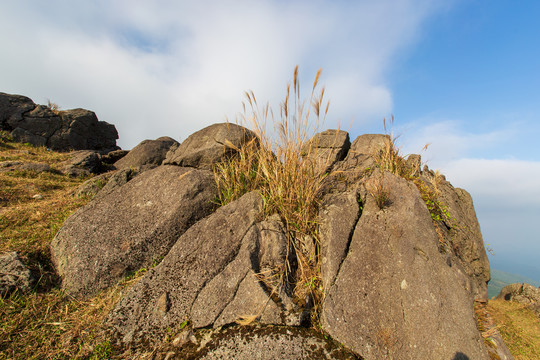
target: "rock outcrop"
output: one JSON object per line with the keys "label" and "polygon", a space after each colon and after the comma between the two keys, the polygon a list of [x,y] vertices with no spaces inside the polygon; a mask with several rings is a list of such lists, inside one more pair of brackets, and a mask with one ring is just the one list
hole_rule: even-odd
{"label": "rock outcrop", "polygon": [[[165,346],[169,358],[211,359],[218,358],[269,358],[456,359],[488,359],[489,355],[477,327],[473,305],[475,299],[483,299],[489,275],[489,267],[471,197],[464,190],[455,188],[427,168],[421,169],[419,156],[414,155],[403,161],[413,175],[401,177],[380,169],[374,155],[387,150],[390,139],[385,135],[362,135],[350,143],[347,132],[331,130],[318,134],[307,146],[311,147],[303,161],[313,161],[323,173],[328,172],[320,198],[317,235],[296,235],[278,214],[263,217],[266,200],[255,190],[216,210],[212,204],[216,190],[210,168],[256,137],[249,130],[233,124],[216,124],[197,132],[178,145],[169,138],[142,143],[114,165],[122,170],[101,175],[87,182],[80,192],[95,197],[91,202],[68,219],[53,241],[52,254],[65,289],[76,296],[88,296],[112,284],[130,272],[152,265],[152,260],[164,258],[158,265],[151,268],[123,297],[109,314],[105,322],[111,341],[137,352],[148,346]],[[321,292],[301,296],[293,289],[302,271],[303,254],[296,245],[312,248],[307,253],[320,260],[320,270],[315,271],[309,284],[302,285]],[[430,212],[421,191],[428,191],[440,200],[449,216],[441,218]],[[314,324],[344,347],[339,347],[306,329]],[[136,170],[145,166],[156,168],[144,171]]]}
{"label": "rock outcrop", "polygon": [[[441,179],[438,186],[441,201],[445,205],[451,218],[442,220],[443,225],[439,227],[444,234],[445,239],[452,249],[448,250],[455,256],[454,261],[458,262],[472,281],[472,292],[476,299],[488,300],[487,283],[490,279],[490,272],[489,261],[485,249],[479,223],[477,219],[471,195],[463,189],[453,187],[450,183],[443,179]],[[424,178],[429,175],[423,174]]]}
{"label": "rock outcrop", "polygon": [[171,148],[177,148],[180,143],[169,137],[161,137],[155,140],[144,140],[123,157],[114,163],[114,165],[117,169],[141,167],[145,166],[154,167],[162,164],[165,159],[168,152]]}
{"label": "rock outcrop", "polygon": [[[334,230],[325,255],[332,264],[340,264],[337,274],[332,278],[335,271],[328,275],[325,299],[322,314],[324,330],[332,337],[368,360],[386,358],[419,359],[449,359],[461,352],[471,359],[487,359],[487,352],[474,321],[470,280],[458,266],[448,266],[445,258],[438,250],[438,239],[428,210],[415,185],[389,173],[384,173],[384,185],[389,191],[388,206],[381,210],[371,195],[363,196],[363,210],[354,227],[340,228],[341,239],[337,239],[338,232]],[[375,172],[372,176],[381,176]],[[333,260],[331,254],[336,256]]]}
{"label": "rock outcrop", "polygon": [[507,301],[514,301],[527,306],[532,310],[540,317],[540,288],[538,288],[526,283],[515,283],[506,286],[501,290],[496,299],[503,299]]}
{"label": "rock outcrop", "polygon": [[210,126],[196,132],[190,136],[176,148],[173,147],[166,157],[164,164],[172,164],[182,166],[195,167],[203,169],[211,169],[213,165],[228,156],[230,156],[236,152],[235,148],[238,148],[249,141],[255,138],[255,134],[251,131],[238,125],[230,123],[218,123]]}
{"label": "rock outcrop", "polygon": [[23,293],[26,293],[30,291],[34,283],[34,279],[30,271],[21,261],[17,253],[15,251],[0,254],[0,297],[5,297],[16,291]]}
{"label": "rock outcrop", "polygon": [[68,219],[53,240],[51,246],[53,261],[62,279],[62,286],[69,293],[75,296],[89,296],[109,286],[130,273],[152,265],[153,261],[160,261],[174,244],[179,236],[193,224],[210,213],[214,206],[211,201],[215,195],[215,187],[212,174],[206,171],[170,166],[162,166],[144,173],[108,194],[96,199],[78,211]]}
{"label": "rock outcrop", "polygon": [[30,98],[23,96],[0,93],[0,130],[8,131],[16,141],[29,143],[38,146],[44,146],[59,151],[82,150],[95,150],[104,153],[118,149],[116,142],[118,135],[115,126],[99,120],[94,112],[82,109],[77,109],[62,111],[55,111],[43,105],[36,105]]}
{"label": "rock outcrop", "polygon": [[[192,313],[194,305],[206,286],[213,286],[212,280],[224,272],[232,278],[216,285],[221,287],[218,291],[207,295],[216,300],[212,305],[227,305],[234,297],[242,280],[256,281],[249,273],[249,265],[242,269],[242,273],[232,273],[227,269],[227,265],[250,260],[245,258],[246,252],[256,247],[254,235],[254,226],[263,206],[263,198],[254,191],[219,209],[213,214],[197,223],[185,232],[176,242],[168,254],[158,266],[152,269],[135,285],[110,314],[107,323],[112,329],[113,337],[124,343],[134,344],[149,341],[155,343],[161,340],[165,329],[169,328],[176,332],[184,321],[189,320],[206,325],[214,322],[224,310],[213,307]],[[209,301],[205,297],[202,301]]]}

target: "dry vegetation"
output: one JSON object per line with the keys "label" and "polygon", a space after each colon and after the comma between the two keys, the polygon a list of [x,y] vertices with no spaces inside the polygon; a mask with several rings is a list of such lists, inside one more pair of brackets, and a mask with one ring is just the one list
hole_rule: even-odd
{"label": "dry vegetation", "polygon": [[45,172],[27,171],[0,171],[0,253],[7,251],[17,251],[25,264],[32,270],[38,280],[31,294],[14,293],[8,296],[0,297],[0,359],[40,359],[109,358],[112,349],[109,343],[99,334],[99,323],[118,297],[121,290],[131,283],[127,280],[118,286],[87,301],[78,301],[67,296],[58,287],[59,283],[51,264],[49,246],[52,239],[64,221],[73,211],[87,203],[88,199],[77,198],[73,196],[74,190],[86,179],[68,177],[55,171],[56,165],[68,157],[68,154],[56,153],[43,148],[11,142],[8,136],[1,134],[0,149],[0,162],[45,163],[51,165],[51,171]]}
{"label": "dry vegetation", "polygon": [[[386,206],[389,196],[390,190],[384,185],[383,174],[386,171],[403,178],[414,183],[418,189],[429,211],[441,245],[445,245],[446,241],[441,228],[444,221],[447,226],[456,226],[455,221],[449,212],[446,206],[440,199],[440,191],[439,186],[443,178],[439,171],[428,171],[423,174],[419,171],[421,163],[414,164],[408,161],[407,156],[403,156],[400,152],[397,142],[399,136],[394,136],[392,129],[394,121],[393,115],[388,123],[384,118],[384,127],[385,131],[388,136],[384,148],[373,155],[377,166],[380,170],[379,176],[369,181],[366,185],[367,189],[381,210]],[[423,147],[422,151],[426,150],[429,145],[428,143]]]}
{"label": "dry vegetation", "polygon": [[531,310],[526,306],[513,301],[495,300],[490,300],[488,304],[487,308],[507,346],[516,360],[535,360],[540,359],[540,318]]}
{"label": "dry vegetation", "polygon": [[[310,159],[310,155],[318,145],[314,142],[306,142],[318,132],[320,122],[324,121],[329,103],[323,106],[324,88],[317,92],[320,69],[317,74],[307,102],[300,97],[300,89],[297,66],[294,72],[293,82],[287,86],[286,95],[280,107],[280,116],[276,119],[269,105],[259,106],[253,92],[246,92],[247,103],[238,123],[253,129],[257,138],[239,150],[239,156],[222,163],[214,169],[220,195],[219,203],[223,205],[252,190],[259,190],[265,201],[265,217],[278,213],[286,228],[290,251],[285,262],[279,270],[272,274],[260,274],[263,279],[268,277],[268,282],[275,284],[274,291],[278,292],[291,280],[297,298],[302,299],[310,292],[315,299],[320,297],[320,277],[318,253],[318,242],[316,234],[317,225],[314,220],[317,214],[319,196],[325,174],[320,172],[316,162]],[[273,139],[267,128],[267,122],[271,122],[274,127],[277,140]],[[298,263],[298,272],[291,274],[292,262]]]}

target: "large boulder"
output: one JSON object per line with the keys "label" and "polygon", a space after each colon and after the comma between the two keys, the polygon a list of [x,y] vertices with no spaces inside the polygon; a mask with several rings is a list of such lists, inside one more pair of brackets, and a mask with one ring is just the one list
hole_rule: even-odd
{"label": "large boulder", "polygon": [[55,150],[63,151],[64,150],[80,150],[87,149],[96,150],[105,153],[118,149],[116,142],[118,135],[115,126],[102,121],[99,121],[95,113],[91,111],[83,109],[74,109],[61,112],[62,128],[54,133],[47,141],[47,146]]}
{"label": "large boulder", "polygon": [[35,108],[36,104],[29,98],[24,96],[18,95],[12,95],[0,92],[0,129],[5,130],[13,130],[13,125],[23,120],[23,115],[29,112]]}
{"label": "large boulder", "polygon": [[196,132],[188,137],[182,144],[168,153],[164,164],[173,164],[177,165],[209,169],[216,163],[227,157],[235,153],[238,148],[255,138],[255,134],[251,131],[241,126],[230,123],[217,123]]}
{"label": "large boulder", "polygon": [[132,167],[155,166],[161,165],[171,147],[177,147],[180,143],[169,137],[161,137],[155,140],[145,140],[140,143],[125,156],[113,164],[116,168],[120,169]]}
{"label": "large boulder", "polygon": [[104,153],[118,149],[116,142],[118,135],[115,126],[99,120],[94,112],[82,109],[76,109],[64,111],[54,111],[43,105],[35,105],[31,99],[23,96],[0,93],[0,129],[10,132],[11,136],[17,141],[30,143],[37,146],[46,146],[54,150],[62,151],[77,150],[95,150]]}
{"label": "large boulder", "polygon": [[[283,224],[279,218],[274,216],[267,220],[255,224],[246,234],[242,240],[242,244],[234,260],[229,263],[223,270],[203,287],[192,305],[190,317],[193,327],[200,328],[210,326],[220,326],[233,323],[243,316],[256,316],[259,322],[269,324],[276,324],[299,325],[300,315],[282,284],[275,280],[279,273],[272,272],[277,268],[284,267],[288,244]],[[274,299],[280,298],[278,302],[273,301],[269,298],[269,294],[274,295]]]}
{"label": "large boulder", "polygon": [[[225,305],[232,301],[237,292],[239,284],[244,280],[252,282],[256,279],[250,276],[250,259],[247,255],[256,249],[256,222],[263,210],[263,199],[258,193],[252,192],[219,209],[211,215],[195,224],[181,236],[161,263],[147,273],[137,282],[109,315],[106,322],[112,337],[120,343],[134,345],[149,341],[155,343],[161,341],[169,329],[173,332],[178,332],[183,321],[190,320],[203,326],[213,323],[222,313],[216,308],[210,299]],[[207,294],[208,298],[199,298],[206,286],[217,288],[220,292]],[[196,301],[203,301],[208,308],[203,307],[198,311]],[[220,276],[221,283],[211,280]],[[250,314],[234,314],[237,316]]]}
{"label": "large boulder", "polygon": [[[447,261],[447,257],[439,252],[437,236],[428,210],[415,185],[389,173],[382,174],[375,172],[372,177],[382,176],[383,187],[388,193],[383,209],[375,200],[376,194],[364,191],[362,197],[363,210],[356,224],[352,220],[345,223],[354,225],[354,232],[350,240],[342,239],[346,246],[340,245],[340,251],[327,251],[326,256],[333,254],[339,257],[331,261],[339,265],[337,273],[332,266],[330,276],[323,275],[326,284],[331,284],[326,293],[322,311],[322,327],[330,336],[368,360],[386,358],[415,359],[451,359],[456,358],[485,359],[489,358],[482,338],[476,326],[471,291],[471,280],[460,266]],[[345,230],[334,232],[345,238],[349,232]],[[322,228],[321,233],[329,232]]]}
{"label": "large boulder", "polygon": [[140,175],[106,195],[97,198],[68,218],[52,242],[51,246],[52,258],[58,272],[62,278],[62,287],[69,293],[75,296],[87,296],[95,294],[99,290],[105,288],[132,272],[151,265],[165,256],[181,234],[200,219],[208,215],[214,208],[212,201],[215,195],[215,183],[211,172],[173,166],[161,166]]}
{"label": "large boulder", "polygon": [[30,291],[34,283],[34,279],[29,269],[21,261],[17,253],[15,251],[0,254],[0,297],[5,297],[16,291],[23,293],[26,293]]}
{"label": "large boulder", "polygon": [[502,299],[508,301],[514,301],[527,306],[539,316],[540,316],[540,288],[538,288],[526,283],[515,283],[506,286],[501,290],[496,299]]}
{"label": "large boulder", "polygon": [[471,195],[463,189],[455,188],[440,175],[435,174],[425,171],[421,178],[434,179],[435,176],[440,178],[435,180],[437,189],[440,194],[440,201],[446,208],[448,212],[449,218],[442,219],[443,225],[439,227],[451,249],[450,249],[466,272],[472,280],[474,298],[488,300],[487,289],[487,283],[490,279],[490,269],[489,262],[484,245],[479,223],[477,219]]}

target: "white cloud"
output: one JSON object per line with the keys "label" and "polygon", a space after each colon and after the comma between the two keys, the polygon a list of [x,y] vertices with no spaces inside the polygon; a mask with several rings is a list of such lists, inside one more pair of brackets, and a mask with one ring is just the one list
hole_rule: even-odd
{"label": "white cloud", "polygon": [[144,139],[167,135],[182,140],[191,133],[205,126],[234,116],[240,109],[244,90],[252,89],[261,101],[269,100],[274,107],[278,106],[295,65],[299,63],[305,97],[316,70],[321,67],[331,105],[327,126],[332,127],[338,119],[347,124],[352,117],[359,123],[377,120],[391,111],[392,101],[385,77],[395,55],[415,40],[423,20],[441,8],[436,2],[423,0],[338,2],[330,1],[199,1],[195,2],[93,1],[76,3],[58,0],[45,3],[38,1],[5,2],[0,5],[0,41],[3,45],[3,55],[0,59],[0,91],[24,94],[41,103],[49,98],[64,107],[84,107],[95,111],[100,119],[115,124],[121,137],[118,144],[128,149]]}
{"label": "white cloud", "polygon": [[448,163],[468,156],[473,153],[477,156],[487,152],[493,151],[494,148],[508,140],[511,134],[515,132],[512,128],[502,126],[485,132],[478,132],[474,133],[470,131],[470,126],[465,126],[466,121],[450,120],[441,120],[435,121],[427,117],[397,128],[395,134],[400,136],[398,140],[406,154],[413,153],[418,153],[428,144],[427,150],[422,152],[423,161],[427,162],[431,168],[438,168],[445,169]]}
{"label": "white cloud", "polygon": [[540,213],[540,188],[539,184],[540,174],[540,162],[511,160],[460,159],[447,164],[444,171],[451,182],[456,186],[463,187],[495,208],[506,209],[520,207],[528,209],[533,208]]}

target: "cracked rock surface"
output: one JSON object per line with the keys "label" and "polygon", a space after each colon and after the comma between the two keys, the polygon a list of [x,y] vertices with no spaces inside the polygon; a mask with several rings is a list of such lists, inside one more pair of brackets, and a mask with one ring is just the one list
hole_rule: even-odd
{"label": "cracked rock surface", "polygon": [[215,185],[212,174],[208,171],[170,166],[162,166],[155,169],[147,171],[108,193],[97,198],[68,218],[52,242],[51,249],[52,259],[58,272],[62,278],[62,287],[73,296],[84,297],[93,295],[98,291],[112,285],[130,273],[151,265],[165,256],[181,234],[197,221],[210,213],[214,206],[211,202],[215,193]]}
{"label": "cracked rock surface", "polygon": [[395,357],[402,359],[451,359],[457,354],[464,354],[471,359],[489,359],[485,346],[475,324],[469,277],[457,266],[449,267],[438,249],[438,240],[429,212],[416,187],[410,183],[389,173],[384,173],[384,184],[390,191],[389,205],[381,210],[370,195],[366,197],[362,214],[356,225],[348,251],[335,280],[327,292],[323,307],[323,327],[332,337],[368,360]]}

